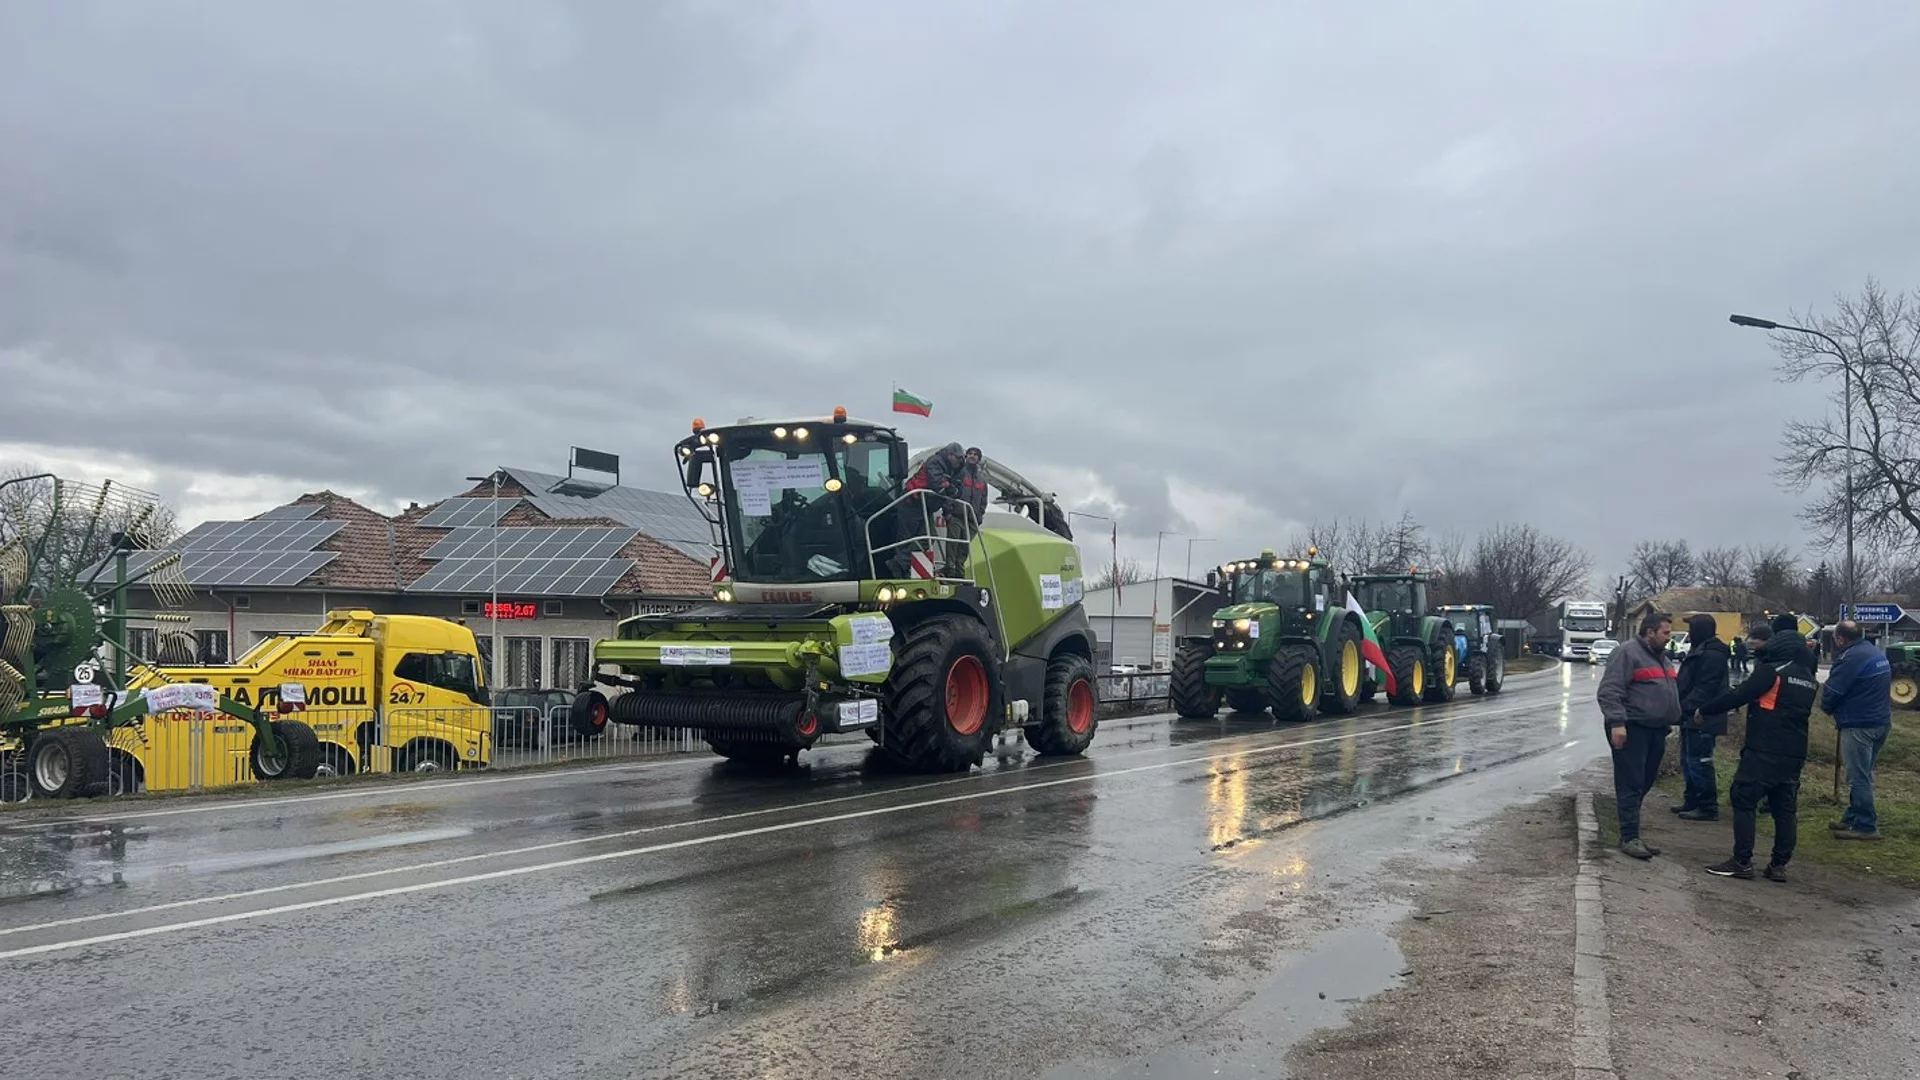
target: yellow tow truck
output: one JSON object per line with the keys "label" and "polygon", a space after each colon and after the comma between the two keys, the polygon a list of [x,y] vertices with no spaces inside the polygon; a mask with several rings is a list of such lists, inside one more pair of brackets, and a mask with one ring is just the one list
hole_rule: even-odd
{"label": "yellow tow truck", "polygon": [[[209,684],[238,703],[301,716],[321,742],[318,775],[333,776],[364,772],[433,771],[485,767],[492,756],[492,713],[476,640],[467,627],[437,617],[377,614],[363,609],[335,609],[316,632],[265,639],[231,664],[194,666],[133,665],[127,674],[130,692],[171,683]],[[216,719],[196,727],[165,721],[135,723],[111,732],[116,791],[157,791],[252,782],[247,756],[253,730],[248,725]]]}

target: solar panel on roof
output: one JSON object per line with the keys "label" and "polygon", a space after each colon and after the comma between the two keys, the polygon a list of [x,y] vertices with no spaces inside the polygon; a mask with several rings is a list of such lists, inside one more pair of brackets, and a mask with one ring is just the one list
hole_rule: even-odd
{"label": "solar panel on roof", "polygon": [[442,560],[407,588],[407,592],[458,593],[478,593],[492,590],[519,595],[562,595],[593,596],[604,595],[635,563],[629,559],[583,558],[527,558],[499,561],[497,570],[491,558],[463,558]]}
{"label": "solar panel on roof", "polygon": [[610,558],[633,540],[638,533],[635,529],[510,527],[497,529],[469,528],[457,529],[427,550],[422,557],[431,560],[496,557],[503,559],[517,559],[539,557]]}
{"label": "solar panel on roof", "polygon": [[305,520],[310,518],[322,508],[320,503],[293,503],[273,508],[257,516],[252,520]]}
{"label": "solar panel on roof", "polygon": [[343,529],[344,523],[336,521],[313,521],[273,519],[235,522],[211,522],[195,529],[181,539],[177,547],[183,551],[310,551]]}

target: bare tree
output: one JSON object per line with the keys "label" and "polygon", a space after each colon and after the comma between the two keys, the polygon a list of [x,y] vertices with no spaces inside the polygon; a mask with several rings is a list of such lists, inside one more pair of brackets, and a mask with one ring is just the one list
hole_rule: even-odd
{"label": "bare tree", "polygon": [[1482,532],[1465,558],[1464,569],[1454,578],[1462,595],[1457,602],[1490,603],[1503,618],[1529,618],[1546,613],[1559,598],[1584,591],[1592,570],[1590,558],[1570,542],[1544,533],[1529,524],[1500,524]]}
{"label": "bare tree", "polygon": [[1687,540],[1682,539],[1667,541],[1642,541],[1636,544],[1628,558],[1628,574],[1647,595],[1656,595],[1669,589],[1690,585],[1696,580],[1698,572],[1696,561]]}
{"label": "bare tree", "polygon": [[1698,580],[1701,585],[1711,587],[1746,587],[1745,561],[1741,548],[1730,546],[1710,548],[1701,552],[1697,558]]}
{"label": "bare tree", "polygon": [[1110,563],[1095,575],[1091,588],[1103,589],[1112,587],[1116,581],[1123,586],[1147,581],[1151,572],[1143,567],[1138,559],[1124,558],[1115,563]]}
{"label": "bare tree", "polygon": [[31,588],[42,589],[73,581],[111,554],[115,536],[122,533],[138,534],[135,546],[158,547],[172,540],[178,534],[175,512],[151,493],[125,486],[61,480],[58,484],[35,467],[15,467],[0,475],[0,549],[15,543],[36,565]]}
{"label": "bare tree", "polygon": [[1792,551],[1783,545],[1754,546],[1746,552],[1751,589],[1764,599],[1796,608],[1803,589],[1803,577]]}
{"label": "bare tree", "polygon": [[1452,604],[1476,602],[1473,596],[1472,565],[1466,538],[1458,532],[1450,531],[1434,539],[1429,545],[1426,565],[1431,577],[1430,596],[1435,604]]}
{"label": "bare tree", "polygon": [[[1830,336],[1839,346],[1809,335],[1777,331],[1772,338],[1786,380],[1832,379],[1835,411],[1817,421],[1789,423],[1784,431],[1779,477],[1793,491],[1817,488],[1802,515],[1829,546],[1844,534],[1850,506],[1859,538],[1905,554],[1920,555],[1920,294],[1890,294],[1871,278],[1857,297],[1838,296],[1833,316],[1794,313],[1794,321]],[[1852,384],[1854,430],[1850,440],[1844,424],[1847,384]],[[1851,499],[1846,486],[1850,442],[1853,473]]]}

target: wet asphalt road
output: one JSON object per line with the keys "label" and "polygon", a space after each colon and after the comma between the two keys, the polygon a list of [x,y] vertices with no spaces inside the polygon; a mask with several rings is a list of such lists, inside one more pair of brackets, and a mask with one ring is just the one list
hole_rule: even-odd
{"label": "wet asphalt road", "polygon": [[0,982],[42,1022],[7,1024],[0,1046],[7,1075],[43,1077],[709,1077],[1279,1075],[1286,1046],[1392,982],[1402,963],[1384,928],[1403,915],[1383,887],[1441,864],[1455,830],[1547,789],[1605,752],[1586,668],[1514,677],[1502,695],[1288,726],[1249,716],[1179,724],[1164,716],[1107,721],[1084,759],[1036,759],[1017,746],[966,777],[891,775],[853,745],[808,754],[799,770],[754,770],[703,756],[533,774],[501,774],[271,798],[197,800],[0,816]]}

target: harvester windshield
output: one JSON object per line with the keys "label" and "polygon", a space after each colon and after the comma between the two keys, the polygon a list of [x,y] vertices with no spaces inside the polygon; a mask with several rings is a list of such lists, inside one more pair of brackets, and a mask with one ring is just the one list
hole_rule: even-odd
{"label": "harvester windshield", "polygon": [[901,478],[894,474],[894,440],[876,434],[855,432],[851,436],[803,438],[784,427],[732,430],[722,448],[725,529],[735,562],[732,571],[737,580],[779,584],[858,580],[867,573],[866,520],[901,492]]}
{"label": "harvester windshield", "polygon": [[1308,603],[1307,572],[1303,570],[1263,568],[1238,572],[1232,576],[1232,603],[1239,604],[1258,602],[1272,603],[1285,607],[1299,607]]}

